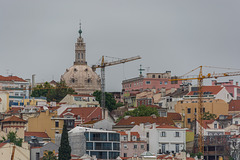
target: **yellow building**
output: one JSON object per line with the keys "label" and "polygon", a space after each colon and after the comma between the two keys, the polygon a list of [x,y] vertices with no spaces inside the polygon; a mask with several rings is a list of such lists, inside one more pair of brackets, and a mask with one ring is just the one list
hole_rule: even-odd
{"label": "yellow building", "polygon": [[[55,142],[55,135],[57,134],[61,134],[62,132],[64,121],[67,118],[62,118],[58,117],[56,111],[55,111],[51,113],[48,110],[40,112],[39,116],[30,118],[28,120],[28,132],[46,132],[51,139],[52,142]],[[74,121],[74,120],[70,118],[70,120]],[[74,124],[72,121],[71,124],[72,122],[74,126]],[[69,118],[68,119],[69,121]]]}
{"label": "yellow building", "polygon": [[[197,115],[198,109],[198,99],[187,99],[179,101],[178,101],[176,105],[175,106],[175,110],[176,112],[181,114],[183,118],[184,127],[186,127],[190,128],[191,124],[191,122],[198,118],[198,113]],[[203,112],[207,112],[218,115],[217,116],[217,117],[220,115],[227,115],[228,113],[228,102],[227,104],[224,100],[218,99],[203,99]]]}
{"label": "yellow building", "polygon": [[39,98],[34,97],[30,98],[24,99],[18,104],[23,103],[24,106],[28,106],[26,105],[33,106],[42,106],[47,104],[47,100],[43,98]]}

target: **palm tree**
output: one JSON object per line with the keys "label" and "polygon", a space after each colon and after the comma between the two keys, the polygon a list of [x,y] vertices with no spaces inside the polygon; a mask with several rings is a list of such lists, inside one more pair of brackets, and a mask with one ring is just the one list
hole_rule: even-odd
{"label": "palm tree", "polygon": [[45,152],[42,160],[57,160],[57,158],[52,151],[47,151],[46,154]]}

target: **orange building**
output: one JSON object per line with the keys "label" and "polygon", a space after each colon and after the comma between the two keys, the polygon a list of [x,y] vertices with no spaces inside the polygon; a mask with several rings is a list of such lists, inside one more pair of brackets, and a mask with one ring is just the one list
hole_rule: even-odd
{"label": "orange building", "polygon": [[[196,119],[198,119],[197,113],[198,111],[198,99],[187,99],[179,101],[178,101],[176,105],[175,106],[175,110],[176,112],[181,114],[182,116],[184,126],[182,127],[186,127],[190,128],[192,122]],[[220,115],[228,115],[228,102],[227,104],[224,100],[218,99],[209,99],[205,98],[207,99],[203,99],[203,112],[207,112],[218,115],[217,116],[217,117]]]}

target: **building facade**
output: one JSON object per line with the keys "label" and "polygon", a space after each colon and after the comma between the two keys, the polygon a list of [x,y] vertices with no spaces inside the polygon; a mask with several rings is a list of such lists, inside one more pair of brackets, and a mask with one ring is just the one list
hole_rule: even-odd
{"label": "building facade", "polygon": [[83,156],[85,153],[91,156],[95,155],[98,159],[116,159],[120,154],[120,134],[116,132],[112,131],[107,131],[82,127],[75,127],[75,128],[68,132],[69,136],[69,142],[72,150],[72,154],[79,156]]}
{"label": "building facade", "polygon": [[100,105],[98,101],[96,101],[96,97],[95,97],[91,95],[72,95],[68,94],[59,102],[61,103],[65,103],[69,105],[75,105],[81,107],[100,107]]}
{"label": "building facade", "polygon": [[173,126],[165,125],[159,126],[153,126],[153,128],[149,130],[149,151],[155,154],[166,153],[178,153],[182,151],[182,150],[186,150],[186,129],[182,128],[178,128]]}

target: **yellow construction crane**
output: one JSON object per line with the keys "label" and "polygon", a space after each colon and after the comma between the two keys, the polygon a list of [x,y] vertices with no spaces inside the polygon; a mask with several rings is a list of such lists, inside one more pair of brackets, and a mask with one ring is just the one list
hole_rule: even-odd
{"label": "yellow construction crane", "polygon": [[119,59],[115,61],[107,62],[106,63],[105,59],[103,55],[101,59],[101,64],[95,65],[92,66],[93,71],[97,70],[95,69],[97,68],[101,68],[101,90],[102,94],[101,107],[104,108],[105,108],[105,67],[111,66],[119,64],[128,62],[140,59],[142,58],[140,56],[130,57],[132,58]]}
{"label": "yellow construction crane", "polygon": [[[197,80],[198,82],[198,112],[197,110],[198,117],[198,121],[202,126],[203,108],[203,102],[202,104],[203,93],[202,89],[203,83],[203,79],[217,78],[222,77],[232,76],[236,76],[240,75],[240,71],[233,72],[217,73],[209,73],[205,75],[203,74],[202,69],[203,67],[214,68],[223,69],[227,69],[231,70],[231,69],[232,68],[226,68],[207,66],[200,66],[196,68],[187,73],[182,76],[181,76],[176,79],[172,79],[169,81],[186,80]],[[198,151],[204,154],[204,145],[203,134],[203,130],[201,126],[199,128],[198,145]],[[198,76],[192,76],[186,77],[188,74],[196,70],[198,69],[200,70]],[[240,70],[240,69],[232,69],[232,70]]]}

